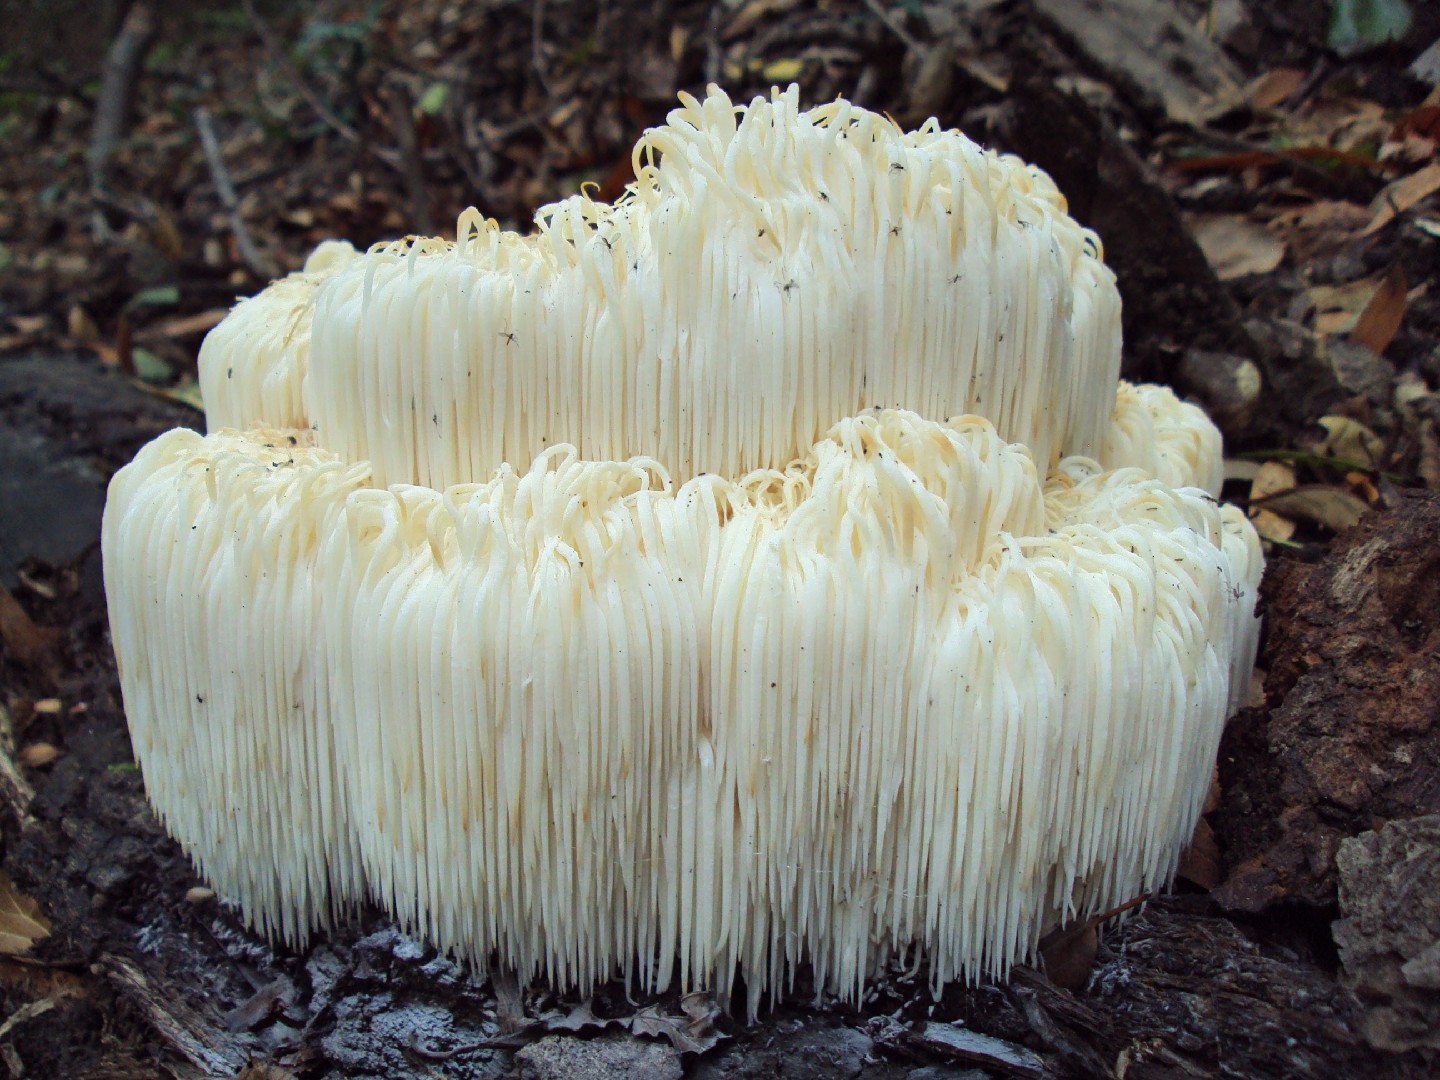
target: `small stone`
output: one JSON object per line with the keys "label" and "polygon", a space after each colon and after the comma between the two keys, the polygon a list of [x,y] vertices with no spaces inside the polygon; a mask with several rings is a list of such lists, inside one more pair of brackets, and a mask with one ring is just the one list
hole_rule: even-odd
{"label": "small stone", "polygon": [[516,1075],[523,1080],[571,1080],[580,1076],[593,1080],[679,1080],[683,1073],[679,1053],[664,1043],[643,1041],[627,1035],[586,1040],[568,1036],[550,1035],[518,1051],[515,1057]]}

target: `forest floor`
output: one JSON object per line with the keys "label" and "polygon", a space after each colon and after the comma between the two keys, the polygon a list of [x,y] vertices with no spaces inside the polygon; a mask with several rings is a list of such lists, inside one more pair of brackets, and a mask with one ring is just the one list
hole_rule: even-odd
{"label": "forest floor", "polygon": [[[0,1063],[11,1077],[705,1076],[710,1077],[1423,1077],[1440,1071],[1440,239],[1440,7],[1412,2],[1410,31],[1393,44],[1327,45],[1332,0],[833,2],[761,0],[667,4],[407,2],[81,4],[78,0],[2,13],[12,32],[0,65]],[[467,972],[370,911],[302,950],[267,946],[203,883],[152,814],[131,755],[105,617],[97,532],[106,481],[145,441],[173,425],[203,426],[194,382],[197,345],[235,300],[298,265],[319,240],[441,233],[468,204],[522,231],[536,207],[593,181],[605,199],[620,194],[638,133],[711,81],[739,100],[794,81],[812,103],[841,94],[910,126],[932,116],[1051,172],[1079,220],[1099,231],[1125,300],[1126,376],[1168,383],[1207,406],[1228,437],[1227,498],[1248,505],[1268,545],[1260,667],[1245,706],[1228,726],[1209,803],[1173,890],[1116,919],[1068,929],[1007,981],[931,992],[899,961],[852,1007],[800,986],[748,1027],[700,995],[635,1000],[614,984],[583,998]]]}

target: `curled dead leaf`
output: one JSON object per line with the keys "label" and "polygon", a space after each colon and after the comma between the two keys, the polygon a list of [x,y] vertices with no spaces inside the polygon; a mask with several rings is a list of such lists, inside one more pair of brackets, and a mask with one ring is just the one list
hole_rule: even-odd
{"label": "curled dead leaf", "polygon": [[1349,335],[1350,342],[1369,348],[1378,355],[1383,354],[1400,327],[1406,307],[1408,287],[1403,267],[1397,262],[1389,270],[1359,316]]}
{"label": "curled dead leaf", "polygon": [[1252,511],[1257,508],[1290,518],[1311,522],[1338,533],[1356,524],[1370,508],[1365,501],[1350,492],[1338,487],[1316,484],[1300,486],[1269,496],[1258,502],[1252,501]]}
{"label": "curled dead leaf", "polygon": [[36,768],[50,764],[60,757],[62,752],[56,747],[48,743],[39,742],[28,745],[19,753],[18,758],[19,763],[28,768]]}
{"label": "curled dead leaf", "polygon": [[1360,235],[1369,235],[1381,229],[1399,215],[1440,189],[1440,163],[1431,163],[1423,168],[1388,185],[1371,204],[1372,219]]}
{"label": "curled dead leaf", "polygon": [[45,670],[53,667],[57,662],[56,652],[61,638],[59,631],[37,625],[20,604],[4,586],[0,584],[0,640],[12,657],[24,666]]}
{"label": "curled dead leaf", "polygon": [[37,902],[17,890],[7,875],[0,871],[0,954],[15,955],[28,951],[34,941],[44,938],[51,932],[49,922],[43,915]]}
{"label": "curled dead leaf", "polygon": [[1202,817],[1197,822],[1190,844],[1182,855],[1177,875],[1205,890],[1216,888],[1223,879],[1223,862],[1214,832],[1208,821]]}
{"label": "curled dead leaf", "polygon": [[1379,468],[1384,461],[1386,448],[1384,440],[1364,424],[1352,418],[1338,415],[1328,415],[1319,419],[1318,424],[1325,432],[1324,437],[1314,444],[1314,452],[1322,456],[1336,458],[1363,466]]}
{"label": "curled dead leaf", "polygon": [[1240,214],[1206,214],[1190,217],[1189,222],[1193,235],[1220,280],[1229,280],[1252,274],[1266,273],[1275,269],[1284,258],[1285,246],[1283,241],[1264,225]]}

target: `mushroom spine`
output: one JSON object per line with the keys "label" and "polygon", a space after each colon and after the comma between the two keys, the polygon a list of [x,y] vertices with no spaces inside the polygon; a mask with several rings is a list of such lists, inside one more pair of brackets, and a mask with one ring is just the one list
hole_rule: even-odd
{"label": "mushroom spine", "polygon": [[112,482],[102,536],[112,629],[135,749],[154,805],[204,873],[263,930],[293,943],[368,897],[444,949],[573,985],[621,973],[644,988],[726,986],[737,968],[754,987],[781,988],[805,960],[822,982],[853,996],[887,955],[918,945],[935,984],[1004,970],[1058,920],[1106,908],[1165,882],[1194,826],[1223,723],[1254,661],[1260,545],[1241,513],[1218,503],[1220,437],[1204,415],[1162,388],[1119,385],[1119,298],[1095,237],[1072,221],[1047,176],[930,124],[911,134],[843,100],[802,112],[795,89],[738,107],[713,87],[640,140],[631,188],[613,207],[579,195],[542,209],[530,237],[506,233],[467,210],[454,243],[410,239],[359,253],[337,247],[238,307],[208,338],[200,362],[211,434],[175,430],[150,443]]}

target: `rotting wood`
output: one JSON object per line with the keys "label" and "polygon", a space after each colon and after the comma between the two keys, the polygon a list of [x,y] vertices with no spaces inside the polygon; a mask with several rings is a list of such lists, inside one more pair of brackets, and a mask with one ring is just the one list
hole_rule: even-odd
{"label": "rotting wood", "polygon": [[228,1035],[215,1023],[208,1022],[183,1000],[152,983],[148,975],[133,963],[116,955],[105,955],[96,966],[97,973],[102,974],[120,997],[131,1006],[167,1045],[191,1064],[210,1074],[230,1075],[243,1067],[249,1056],[237,1041]]}

